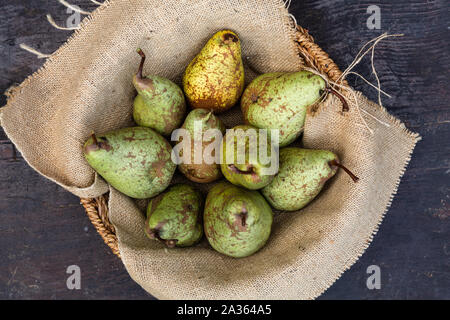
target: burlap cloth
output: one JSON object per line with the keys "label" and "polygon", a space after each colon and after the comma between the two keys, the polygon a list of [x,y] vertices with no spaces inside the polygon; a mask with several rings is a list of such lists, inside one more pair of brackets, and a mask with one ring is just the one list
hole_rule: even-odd
{"label": "burlap cloth", "polygon": [[[142,47],[149,58],[144,72],[166,77],[179,83],[184,69],[209,37],[219,29],[229,28],[237,32],[242,40],[244,56],[248,57],[253,70],[264,72],[300,70],[304,62],[299,56],[295,40],[296,33],[282,0],[231,0],[221,1],[137,0],[109,1],[93,13],[71,39],[48,59],[43,68],[10,91],[7,106],[1,109],[0,120],[6,133],[32,167],[45,176],[81,198],[97,197],[109,191],[109,218],[116,230],[121,258],[131,277],[152,295],[164,299],[308,299],[317,297],[357,260],[368,246],[392,200],[418,138],[380,106],[369,101],[358,93],[359,110],[352,107],[348,113],[342,114],[340,101],[330,96],[314,115],[308,116],[303,137],[304,147],[327,149],[336,152],[345,164],[362,179],[355,184],[341,171],[330,181],[319,197],[300,212],[276,214],[271,239],[260,252],[248,258],[234,259],[221,255],[210,248],[206,240],[193,248],[165,250],[159,243],[146,238],[143,231],[144,216],[134,201],[109,187],[86,163],[81,152],[82,144],[93,130],[98,133],[131,125],[132,101],[135,95],[131,76],[136,72],[139,61],[135,48]],[[237,107],[221,117],[230,126],[240,122],[240,111]],[[363,115],[373,134],[360,122]],[[253,74],[247,69],[247,83]]]}

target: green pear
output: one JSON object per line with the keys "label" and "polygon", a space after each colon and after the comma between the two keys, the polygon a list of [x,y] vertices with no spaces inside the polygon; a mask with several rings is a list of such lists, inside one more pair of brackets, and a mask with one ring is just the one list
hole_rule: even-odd
{"label": "green pear", "polygon": [[279,141],[280,147],[287,146],[299,137],[302,133],[307,112],[307,108],[315,103],[319,100],[326,85],[324,80],[319,76],[307,71],[298,71],[300,72],[282,73],[280,72],[263,74],[254,79],[245,90],[241,100],[241,108],[244,116],[245,122],[259,128],[279,130]]}
{"label": "green pear", "polygon": [[143,77],[143,68],[145,61],[145,53],[139,48],[138,52],[142,57],[138,72],[133,78],[133,83],[138,93],[134,102],[133,117],[136,123],[140,126],[149,127],[155,130],[159,133],[166,136],[170,135],[172,131],[180,126],[186,113],[186,104],[183,92],[175,83],[165,78],[155,75]]}
{"label": "green pear", "polygon": [[107,181],[113,187],[123,193],[133,198],[141,199],[153,197],[167,188],[175,171],[176,166],[171,160],[171,145],[160,135],[152,129],[143,127],[133,127],[112,131],[99,136],[93,134],[86,142],[83,149],[84,156],[91,167]]}
{"label": "green pear", "polygon": [[[221,138],[225,132],[225,127],[221,120],[210,111],[205,109],[194,109],[188,114],[182,127],[184,129],[189,133],[190,141],[189,140],[191,154],[188,163],[182,163],[178,166],[180,170],[189,180],[200,183],[208,183],[219,179],[222,175],[219,162],[216,158],[214,162],[209,163],[205,162],[203,155],[207,150],[212,150],[210,154],[211,158],[215,158],[215,149],[219,150],[221,139],[215,136],[206,134],[208,130],[212,130],[216,129]],[[199,157],[201,161],[196,164],[195,152],[200,153]],[[181,139],[180,144],[185,142]],[[194,130],[200,131],[197,134]],[[217,152],[217,159],[219,155],[219,152]],[[198,128],[195,127],[197,124]]]}
{"label": "green pear", "polygon": [[289,147],[280,150],[280,167],[278,173],[270,184],[261,190],[262,193],[266,199],[275,209],[289,211],[293,211],[298,210],[304,207],[314,199],[320,192],[326,182],[335,175],[339,167],[346,171],[355,182],[359,179],[346,168],[340,164],[337,155],[330,151],[322,150],[305,149]]}
{"label": "green pear", "polygon": [[220,182],[211,189],[207,196],[204,213],[204,229],[206,237],[213,248],[220,253],[237,258],[246,257],[256,252],[264,246],[270,236],[273,219],[273,214],[271,208],[259,192],[247,190],[233,185],[227,182]]}
{"label": "green pear", "polygon": [[226,179],[235,185],[242,186],[248,189],[255,190],[262,188],[270,183],[277,172],[278,166],[278,152],[271,144],[271,139],[266,134],[266,139],[261,142],[262,136],[258,129],[254,127],[246,125],[240,125],[228,130],[221,143],[221,170]]}
{"label": "green pear", "polygon": [[202,108],[212,110],[218,113],[227,110],[235,105],[238,101],[243,91],[244,85],[244,71],[241,53],[241,44],[238,35],[232,31],[228,30],[222,30],[213,35],[200,52],[190,63],[186,69],[183,78],[183,87],[189,104],[194,108]]}
{"label": "green pear", "polygon": [[185,247],[193,245],[199,241],[203,234],[203,228],[200,222],[201,218],[201,211],[203,207],[202,198],[201,194],[189,185],[179,184],[170,187],[167,191],[152,199],[149,203],[147,211],[147,218],[145,228],[146,235],[151,239],[158,240],[170,247]]}

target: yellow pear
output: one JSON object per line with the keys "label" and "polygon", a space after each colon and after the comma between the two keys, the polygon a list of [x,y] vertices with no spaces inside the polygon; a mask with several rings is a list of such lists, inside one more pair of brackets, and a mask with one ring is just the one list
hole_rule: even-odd
{"label": "yellow pear", "polygon": [[237,103],[243,91],[244,85],[244,71],[241,52],[241,44],[238,35],[232,31],[228,30],[223,30],[216,33],[206,44],[201,51],[190,63],[185,71],[183,78],[183,86],[185,94],[189,103],[192,108],[198,108],[209,109],[216,113],[219,113],[229,109]]}

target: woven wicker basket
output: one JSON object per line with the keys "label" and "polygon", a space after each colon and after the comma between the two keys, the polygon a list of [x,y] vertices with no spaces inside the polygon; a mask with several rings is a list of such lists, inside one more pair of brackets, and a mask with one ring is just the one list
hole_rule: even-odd
{"label": "woven wicker basket", "polygon": [[[307,30],[301,27],[297,27],[296,37],[295,41],[300,53],[303,57],[306,64],[313,64],[309,66],[320,71],[322,74],[327,75],[330,80],[337,81],[342,73],[333,61],[314,41],[313,37],[309,35]],[[109,222],[108,215],[108,195],[104,195],[96,198],[87,198],[81,199],[81,204],[83,205],[90,220],[107,245],[109,246],[114,254],[120,257],[120,253],[118,247],[118,243],[114,226]],[[344,80],[342,84],[347,84]]]}

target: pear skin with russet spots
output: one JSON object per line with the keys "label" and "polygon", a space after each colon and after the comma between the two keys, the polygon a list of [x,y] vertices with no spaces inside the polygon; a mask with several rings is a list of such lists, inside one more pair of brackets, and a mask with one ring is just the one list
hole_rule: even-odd
{"label": "pear skin with russet spots", "polygon": [[241,43],[237,34],[230,30],[222,30],[212,36],[200,52],[190,63],[186,69],[183,78],[183,88],[189,104],[193,108],[200,108],[212,110],[213,112],[218,113],[228,110],[237,103],[244,89],[244,70],[241,51]]}

